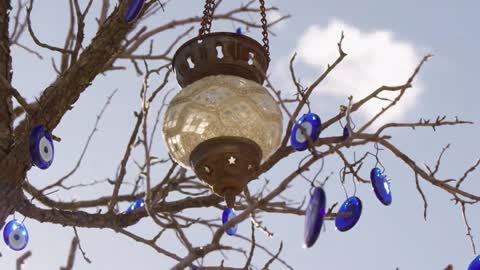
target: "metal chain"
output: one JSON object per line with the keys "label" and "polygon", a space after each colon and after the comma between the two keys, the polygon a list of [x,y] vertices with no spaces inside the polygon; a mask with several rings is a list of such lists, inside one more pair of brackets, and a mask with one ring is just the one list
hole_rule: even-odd
{"label": "metal chain", "polygon": [[262,31],[263,39],[262,38],[264,48],[265,48],[268,58],[270,55],[270,50],[269,52],[270,46],[269,48],[268,29],[268,25],[266,17],[266,13],[265,2],[264,0],[260,0],[260,10],[262,27]]}
{"label": "metal chain", "polygon": [[201,23],[201,27],[199,30],[199,36],[210,33],[211,26],[212,22],[212,20],[215,4],[215,0],[206,0],[204,7],[204,10],[202,19]]}
{"label": "metal chain", "polygon": [[[215,9],[215,0],[206,0],[204,7],[203,18],[202,16],[201,27],[199,30],[199,36],[202,36],[206,34],[210,33],[211,26],[213,18],[213,14]],[[262,27],[263,45],[266,51],[268,58],[270,55],[270,51],[268,33],[268,26],[266,13],[265,2],[264,0],[260,0],[260,9],[261,21]]]}

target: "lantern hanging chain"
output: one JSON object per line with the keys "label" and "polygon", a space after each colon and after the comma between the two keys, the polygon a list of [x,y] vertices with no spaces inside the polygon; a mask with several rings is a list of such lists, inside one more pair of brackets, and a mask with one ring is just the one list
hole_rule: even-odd
{"label": "lantern hanging chain", "polygon": [[215,0],[206,0],[205,2],[203,15],[201,23],[201,27],[199,30],[199,36],[210,33],[211,26],[213,18],[214,9],[215,5]]}
{"label": "lantern hanging chain", "polygon": [[[215,7],[215,0],[206,0],[205,2],[203,15],[201,23],[201,27],[199,30],[199,36],[202,36],[206,34],[210,33],[211,26],[213,18]],[[262,30],[263,41],[263,45],[266,51],[268,58],[270,55],[269,48],[268,27],[266,12],[265,2],[264,0],[260,0],[260,10]]]}
{"label": "lantern hanging chain", "polygon": [[261,18],[262,30],[263,40],[262,38],[264,48],[265,48],[268,57],[270,56],[270,52],[269,49],[270,49],[269,45],[268,30],[268,26],[266,14],[265,1],[263,0],[259,0],[260,2],[260,12]]}

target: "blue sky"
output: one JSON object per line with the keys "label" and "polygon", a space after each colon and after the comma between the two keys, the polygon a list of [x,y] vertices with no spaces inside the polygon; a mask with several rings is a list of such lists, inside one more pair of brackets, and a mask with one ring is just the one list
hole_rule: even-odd
{"label": "blue sky", "polygon": [[[312,109],[325,119],[335,114],[349,94],[358,99],[383,84],[402,83],[425,54],[435,55],[424,67],[402,104],[394,112],[379,121],[416,121],[420,118],[435,118],[440,114],[478,122],[480,114],[478,106],[479,47],[478,12],[480,4],[473,1],[308,1],[277,1],[266,1],[277,6],[282,14],[291,14],[292,18],[273,29],[277,35],[271,38],[272,62],[270,72],[274,83],[286,93],[293,93],[293,85],[287,80],[289,56],[298,51],[297,73],[306,85],[336,58],[336,46],[341,30],[345,31],[344,47],[349,56],[328,81],[319,87],[312,100]],[[381,157],[392,180],[393,204],[387,208],[377,201],[368,185],[358,186],[357,194],[364,202],[364,212],[357,226],[345,233],[337,232],[332,222],[328,221],[315,246],[307,250],[302,248],[303,218],[294,216],[263,215],[263,222],[276,235],[270,239],[258,232],[257,239],[272,250],[277,250],[280,240],[285,241],[282,257],[296,269],[431,269],[442,269],[451,262],[458,269],[465,269],[474,256],[467,238],[459,206],[450,201],[451,196],[427,183],[422,183],[429,205],[427,222],[423,220],[423,203],[416,189],[413,174],[407,166],[387,152],[383,152]],[[120,89],[105,115],[79,172],[72,178],[70,183],[89,182],[114,175],[134,120],[132,111],[139,109],[138,91],[143,80],[131,69],[98,77],[53,133],[63,139],[56,146],[56,160],[48,171],[31,170],[28,175],[31,183],[38,186],[47,185],[66,173],[74,166],[98,112],[108,95],[115,89]],[[434,132],[430,129],[391,131],[392,141],[420,164],[432,164],[443,146],[452,142],[451,149],[447,152],[439,178],[459,177],[480,155],[480,126],[443,127]],[[79,229],[82,245],[93,264],[88,266],[78,255],[75,269],[168,269],[172,262],[149,248],[108,230]],[[23,269],[53,269],[65,264],[73,230],[58,225],[42,224],[26,219],[31,236],[28,248],[34,253]],[[42,61],[20,49],[13,48],[13,84],[31,101],[56,77],[51,67],[50,56],[59,57],[41,49],[37,50],[47,57]],[[36,1],[32,17],[37,35],[44,41],[61,45],[67,28],[67,1]],[[174,0],[165,11],[148,20],[147,25],[154,26],[178,17],[201,14],[203,4],[199,1]],[[100,188],[56,193],[51,197],[64,200],[91,198],[110,192],[109,186]],[[282,162],[262,178],[269,178],[273,185],[294,169],[302,153]],[[325,186],[329,205],[346,198],[337,177]],[[0,269],[14,269],[15,260],[22,253],[15,253],[0,244]],[[480,223],[479,206],[467,206],[467,213],[477,241]],[[301,201],[308,191],[308,187],[300,178],[286,195]],[[154,235],[158,229],[148,221],[143,221],[128,229],[146,235]],[[480,194],[479,171],[471,175],[465,187],[473,193]],[[178,34],[179,29],[160,34],[154,43],[161,48]],[[93,14],[98,14],[99,0],[93,7],[87,26],[87,38],[92,38],[96,25]],[[334,158],[325,162],[325,176],[340,169],[338,160]],[[381,105],[377,103],[354,117],[359,124]],[[161,135],[157,134],[153,152],[161,156],[166,154]],[[162,246],[178,250],[171,234],[160,240]],[[234,255],[224,262],[230,266],[241,266],[245,262],[240,256]],[[189,233],[200,245],[205,239],[203,230],[197,229]],[[236,26],[229,23],[214,24],[214,30],[233,31]],[[217,209],[205,209],[191,215],[220,216]],[[253,263],[260,267],[269,257],[258,251]],[[240,233],[249,236],[249,225],[247,220],[240,225]],[[206,259],[209,264],[219,264],[222,257],[215,255]],[[226,243],[249,248],[246,244],[234,239],[225,239]],[[238,2],[225,1],[224,10]],[[32,44],[31,38],[24,36],[23,43]],[[270,269],[285,269],[277,263]],[[258,39],[260,34],[252,29],[252,35]],[[353,186],[346,186],[349,193],[353,194]],[[163,171],[159,167],[154,174],[161,175]],[[161,82],[159,78],[150,82],[155,85]],[[336,134],[333,129],[325,135]],[[366,168],[362,175],[369,175]]]}

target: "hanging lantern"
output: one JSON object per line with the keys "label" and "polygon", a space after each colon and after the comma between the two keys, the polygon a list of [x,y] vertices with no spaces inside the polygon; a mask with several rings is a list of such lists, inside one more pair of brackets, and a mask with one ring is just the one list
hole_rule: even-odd
{"label": "hanging lantern", "polygon": [[215,1],[207,0],[199,36],[188,41],[179,48],[173,57],[173,65],[179,85],[183,88],[171,101],[166,112],[163,127],[164,139],[172,158],[185,168],[192,168],[200,179],[208,184],[215,193],[225,198],[228,207],[233,208],[236,196],[241,192],[248,182],[257,176],[260,164],[270,156],[279,145],[282,133],[282,115],[279,107],[269,92],[262,86],[269,63],[268,36],[266,25],[264,4],[262,0],[263,46],[250,37],[227,32],[209,33]]}

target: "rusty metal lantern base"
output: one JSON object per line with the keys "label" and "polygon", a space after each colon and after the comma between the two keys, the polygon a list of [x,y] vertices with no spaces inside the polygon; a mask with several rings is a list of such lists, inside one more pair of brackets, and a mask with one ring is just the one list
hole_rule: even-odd
{"label": "rusty metal lantern base", "polygon": [[259,146],[254,142],[245,138],[224,136],[207,140],[198,145],[191,153],[190,158],[191,165],[199,179],[207,183],[216,194],[224,198],[228,207],[233,208],[235,203],[235,196],[242,192],[243,188],[247,185],[249,181],[256,177],[262,157],[262,152]]}

